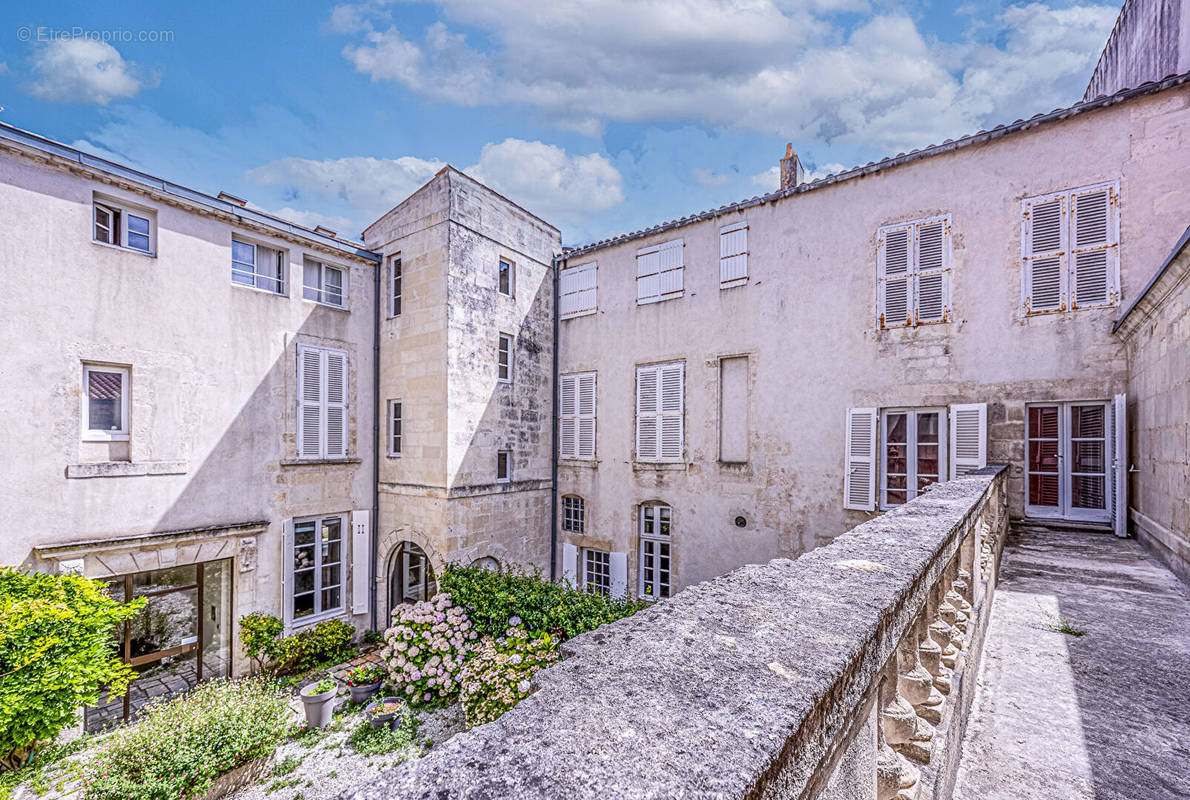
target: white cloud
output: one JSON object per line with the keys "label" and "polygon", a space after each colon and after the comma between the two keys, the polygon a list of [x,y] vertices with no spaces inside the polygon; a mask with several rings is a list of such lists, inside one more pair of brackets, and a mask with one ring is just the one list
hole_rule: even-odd
{"label": "white cloud", "polygon": [[765,192],[769,192],[776,191],[780,186],[780,168],[777,166],[773,166],[761,173],[751,176],[751,183]]}
{"label": "white cloud", "polygon": [[106,42],[83,38],[54,39],[37,48],[32,57],[34,80],[29,88],[31,94],[41,99],[51,101],[107,105],[114,100],[134,97],[144,88],[151,88],[157,84],[156,76],[146,76],[134,63],[125,61],[117,50]]}
{"label": "white cloud", "polygon": [[695,183],[707,186],[720,186],[730,184],[733,179],[731,175],[715,172],[711,169],[696,167],[691,170],[691,176]]}
{"label": "white cloud", "polygon": [[[557,146],[511,138],[484,146],[476,163],[462,170],[535,214],[553,222],[577,220],[620,203],[624,198],[621,175],[611,163],[601,154],[571,156]],[[444,162],[407,156],[395,159],[353,157],[321,161],[288,157],[250,170],[245,176],[251,183],[282,187],[295,202],[311,198],[338,199],[359,213],[359,219],[375,220],[420,187],[445,166]]]}
{"label": "white cloud", "polygon": [[322,226],[334,231],[341,237],[348,238],[356,238],[359,233],[356,229],[356,223],[346,217],[322,214],[308,210],[286,207],[275,210],[265,209],[249,203],[249,206],[268,214],[310,229]]}
{"label": "white cloud", "polygon": [[865,0],[583,0],[561,0],[545,5],[512,0],[435,0],[445,22],[479,32],[482,51],[438,22],[417,42],[392,25],[382,32],[370,29],[343,53],[358,69],[378,81],[393,81],[429,97],[464,104],[528,104],[557,126],[597,136],[607,121],[643,122],[688,120],[720,129],[746,129],[808,142],[860,144],[888,152],[918,147],[1040,109],[1076,101],[1119,9],[1115,6],[1086,4],[1055,10],[1039,3],[1009,7],[997,17],[971,22],[971,32],[984,25],[979,40],[948,45],[925,37],[911,16],[901,10],[879,13],[853,29],[854,18],[836,15],[869,10]]}

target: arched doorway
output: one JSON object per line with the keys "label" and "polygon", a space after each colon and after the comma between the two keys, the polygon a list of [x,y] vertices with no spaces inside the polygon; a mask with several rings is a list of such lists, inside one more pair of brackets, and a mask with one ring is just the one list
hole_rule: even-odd
{"label": "arched doorway", "polygon": [[393,556],[389,581],[389,604],[390,612],[402,603],[412,603],[428,599],[437,592],[436,580],[430,561],[421,547],[411,541],[404,541],[399,544]]}

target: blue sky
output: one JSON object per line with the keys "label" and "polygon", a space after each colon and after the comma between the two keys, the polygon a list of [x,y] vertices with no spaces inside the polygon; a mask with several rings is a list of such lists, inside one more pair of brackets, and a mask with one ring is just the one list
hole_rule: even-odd
{"label": "blue sky", "polygon": [[464,169],[561,228],[565,244],[579,244],[775,189],[775,164],[791,140],[813,177],[1078,101],[1118,13],[1118,5],[1083,2],[883,2],[879,0],[444,0],[428,3],[376,0],[336,5],[295,1],[251,3],[9,3],[0,13],[0,119],[211,193],[227,191],[303,224],[323,223],[351,237],[448,163]]}

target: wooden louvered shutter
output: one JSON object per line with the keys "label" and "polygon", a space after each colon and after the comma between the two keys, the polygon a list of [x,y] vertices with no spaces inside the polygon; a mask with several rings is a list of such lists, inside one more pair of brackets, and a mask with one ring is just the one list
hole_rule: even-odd
{"label": "wooden louvered shutter", "polygon": [[658,397],[659,369],[655,367],[639,367],[637,371],[637,381],[636,414],[637,418],[636,439],[637,461],[658,461],[659,436]]}
{"label": "wooden louvered shutter", "polygon": [[1116,206],[1113,187],[1102,187],[1091,191],[1074,194],[1071,199],[1070,262],[1070,304],[1072,309],[1090,305],[1100,305],[1112,302],[1115,289],[1118,231],[1113,211]]}
{"label": "wooden louvered shutter", "polygon": [[351,538],[352,590],[352,613],[357,615],[366,613],[369,609],[369,599],[371,540],[370,509],[354,510],[351,515],[352,534]]}
{"label": "wooden louvered shutter", "polygon": [[853,408],[848,410],[845,442],[844,509],[871,511],[875,509],[876,437],[877,408]]}
{"label": "wooden louvered shutter", "polygon": [[987,443],[986,438],[986,425],[987,409],[985,402],[975,404],[956,404],[950,406],[950,478],[955,478],[986,466]]}
{"label": "wooden louvered shutter", "polygon": [[562,582],[573,587],[578,587],[578,549],[575,545],[568,543],[562,543]]}
{"label": "wooden louvered shutter", "polygon": [[298,350],[298,395],[299,399],[298,418],[298,453],[301,458],[319,458],[323,451],[323,368],[322,351],[318,349],[299,345]]}
{"label": "wooden louvered shutter", "polygon": [[626,599],[628,595],[627,574],[627,552],[612,552],[609,559],[610,577],[610,596],[614,599]]}
{"label": "wooden louvered shutter", "polygon": [[596,444],[596,373],[586,373],[575,377],[577,429],[576,458],[591,459],[595,458]]}
{"label": "wooden louvered shutter", "polygon": [[1065,233],[1066,203],[1064,196],[1041,201],[1030,201],[1025,204],[1023,227],[1024,271],[1024,310],[1028,312],[1064,309],[1066,304],[1066,237]]}
{"label": "wooden louvered shutter", "polygon": [[746,282],[748,274],[747,259],[747,241],[748,227],[746,222],[738,222],[721,228],[720,237],[720,274],[721,288],[729,288],[740,285]]}
{"label": "wooden louvered shutter", "polygon": [[1113,533],[1120,537],[1126,537],[1128,533],[1128,491],[1127,424],[1127,394],[1116,394],[1113,399],[1111,419],[1112,449],[1111,472],[1112,500],[1111,504]]}
{"label": "wooden louvered shutter", "polygon": [[660,280],[658,275],[660,260],[659,250],[655,248],[648,248],[638,253],[637,258],[637,304],[653,302],[659,299],[660,291]]}
{"label": "wooden louvered shutter", "polygon": [[878,235],[878,317],[880,328],[902,327],[911,324],[910,292],[911,240],[911,227],[884,229]]}
{"label": "wooden louvered shutter", "polygon": [[597,309],[597,289],[596,285],[597,263],[590,263],[562,270],[560,274],[559,300],[560,304],[559,315],[564,319],[594,313]]}
{"label": "wooden louvered shutter", "polygon": [[341,458],[347,456],[347,355],[339,351],[326,350],[325,354],[326,364],[326,420],[325,424],[326,438],[326,456],[332,458],[337,457]]}
{"label": "wooden louvered shutter", "polygon": [[564,458],[577,458],[577,421],[576,417],[577,395],[577,376],[566,375],[561,377],[559,405],[559,457]]}
{"label": "wooden louvered shutter", "polygon": [[672,364],[660,367],[660,400],[659,411],[661,416],[659,460],[669,462],[681,461],[684,451],[684,364]]}
{"label": "wooden louvered shutter", "polygon": [[677,296],[683,292],[684,252],[684,244],[682,240],[676,240],[661,245],[659,252],[659,293],[661,299]]}
{"label": "wooden louvered shutter", "polygon": [[918,225],[915,238],[916,260],[916,322],[937,322],[947,318],[950,304],[950,252],[947,221],[938,220]]}

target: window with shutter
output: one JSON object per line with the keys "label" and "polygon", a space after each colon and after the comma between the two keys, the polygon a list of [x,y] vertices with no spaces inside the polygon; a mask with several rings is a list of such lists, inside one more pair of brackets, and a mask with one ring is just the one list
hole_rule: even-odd
{"label": "window with shutter", "polygon": [[348,365],[347,354],[342,351],[303,345],[298,345],[298,454],[300,458],[343,458],[347,455]]}
{"label": "window with shutter", "polygon": [[562,320],[593,314],[597,311],[597,262],[590,263],[564,269],[560,272],[559,301],[559,313]]}
{"label": "window with shutter", "polygon": [[1119,298],[1119,252],[1118,183],[1112,182],[1029,199],[1022,201],[1022,308],[1025,315],[1117,304]]}
{"label": "window with shutter", "polygon": [[677,363],[637,367],[637,395],[636,400],[637,414],[636,447],[637,460],[643,462],[680,462],[684,454],[684,363]]}
{"label": "window with shutter", "polygon": [[877,410],[873,408],[854,408],[848,410],[845,440],[844,508],[870,511],[875,509],[876,437]]}
{"label": "window with shutter", "polygon": [[637,297],[638,305],[647,304],[680,297],[683,292],[683,258],[684,244],[680,239],[637,250]]}
{"label": "window with shutter", "polygon": [[949,321],[951,314],[951,236],[949,215],[896,224],[879,229],[877,235],[877,262],[878,276],[877,301],[878,323],[881,328],[906,327],[921,324]]}
{"label": "window with shutter", "polygon": [[930,485],[947,479],[947,415],[944,409],[932,408],[882,409],[881,418],[880,508],[885,509],[904,504],[918,495]]}
{"label": "window with shutter", "polygon": [[747,244],[748,228],[747,222],[742,221],[720,228],[720,288],[725,289],[747,284],[748,274],[747,258],[748,252]]}
{"label": "window with shutter", "polygon": [[974,404],[956,404],[950,406],[950,448],[951,462],[950,477],[954,478],[986,466],[986,424],[987,410],[985,402]]}
{"label": "window with shutter", "polygon": [[559,428],[559,455],[563,458],[590,460],[595,458],[596,442],[596,372],[562,375],[560,379]]}

